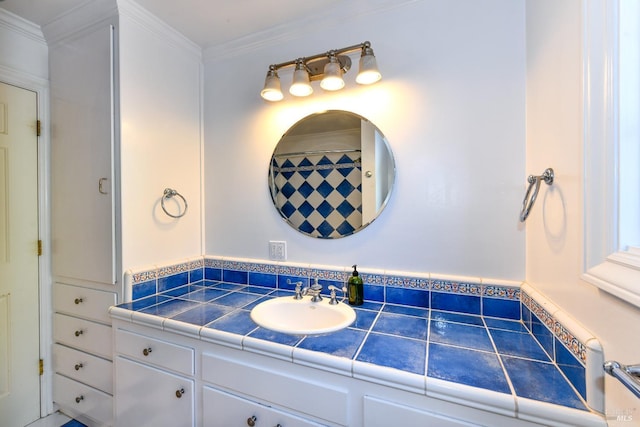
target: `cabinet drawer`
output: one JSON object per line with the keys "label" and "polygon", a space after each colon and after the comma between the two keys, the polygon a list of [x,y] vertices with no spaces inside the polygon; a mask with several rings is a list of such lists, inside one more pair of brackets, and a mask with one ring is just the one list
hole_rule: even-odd
{"label": "cabinet drawer", "polygon": [[112,344],[111,327],[102,324],[57,313],[54,316],[54,341],[111,359],[112,357]]}
{"label": "cabinet drawer", "polygon": [[178,372],[190,375],[194,375],[194,349],[131,332],[119,328],[116,332],[116,352],[133,358]]}
{"label": "cabinet drawer", "polygon": [[54,368],[55,372],[62,374],[72,379],[91,386],[107,393],[112,394],[113,375],[112,372],[112,362],[60,344],[55,344],[53,349],[54,361]]}
{"label": "cabinet drawer", "polygon": [[244,398],[227,393],[223,391],[205,386],[203,389],[203,425],[210,427],[222,427],[246,425],[251,425],[250,420],[257,426],[308,427],[319,427],[322,425],[276,409],[268,407]]}
{"label": "cabinet drawer", "polygon": [[54,401],[63,408],[68,409],[72,416],[80,414],[84,415],[103,424],[111,424],[113,408],[112,396],[81,383],[72,380],[60,374],[56,374],[53,381]]}
{"label": "cabinet drawer", "polygon": [[111,320],[108,314],[108,308],[116,304],[116,293],[108,292],[76,286],[57,283],[54,286],[53,299],[54,311],[68,314],[110,324]]}
{"label": "cabinet drawer", "polygon": [[403,425],[420,426],[457,427],[479,427],[479,425],[470,423],[452,418],[450,416],[434,413],[392,402],[383,400],[368,396],[364,396],[364,414],[363,425],[367,427],[392,425],[396,425],[400,419]]}
{"label": "cabinet drawer", "polygon": [[[290,408],[301,414],[306,414],[342,425],[348,425],[348,390],[316,383],[273,372],[258,366],[237,362],[228,358],[211,354],[203,353],[202,358],[202,380],[243,394],[247,394],[259,400]],[[322,405],[317,404],[322,401]]]}

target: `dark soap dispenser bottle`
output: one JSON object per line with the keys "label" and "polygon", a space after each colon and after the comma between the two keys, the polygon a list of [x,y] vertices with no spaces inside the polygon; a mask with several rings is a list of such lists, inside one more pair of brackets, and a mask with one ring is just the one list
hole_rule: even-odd
{"label": "dark soap dispenser bottle", "polygon": [[348,300],[350,305],[358,306],[363,304],[364,297],[363,286],[363,281],[359,274],[357,270],[357,265],[353,265],[353,272],[351,276],[348,281]]}

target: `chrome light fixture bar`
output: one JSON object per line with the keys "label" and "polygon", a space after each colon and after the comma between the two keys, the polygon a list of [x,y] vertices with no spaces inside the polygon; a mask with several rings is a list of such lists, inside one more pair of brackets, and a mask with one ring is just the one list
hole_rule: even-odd
{"label": "chrome light fixture bar", "polygon": [[375,83],[381,79],[381,75],[378,69],[376,60],[369,40],[365,42],[340,49],[332,50],[324,53],[270,65],[261,94],[262,98],[268,101],[281,101],[283,97],[278,70],[288,67],[295,67],[292,84],[288,92],[295,96],[308,96],[314,92],[310,82],[320,80],[321,88],[328,91],[335,91],[343,88],[345,84],[342,76],[351,68],[352,60],[347,54],[360,51],[361,55],[359,61],[359,72],[356,78],[357,83],[366,85]]}

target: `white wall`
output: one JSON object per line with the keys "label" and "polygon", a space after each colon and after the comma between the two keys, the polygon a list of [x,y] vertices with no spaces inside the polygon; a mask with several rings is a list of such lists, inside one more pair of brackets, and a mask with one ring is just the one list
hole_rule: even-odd
{"label": "white wall", "polygon": [[[598,337],[604,349],[605,359],[613,359],[625,364],[638,363],[640,346],[636,338],[640,335],[640,310],[582,281],[584,233],[583,162],[584,151],[582,82],[582,31],[581,22],[583,0],[528,0],[527,5],[527,172],[540,174],[546,167],[554,167],[557,177],[552,187],[544,188],[533,212],[527,222],[526,257],[526,280]],[[611,426],[640,425],[640,413],[637,399],[616,380],[606,377],[606,406]],[[616,415],[629,414],[634,420],[616,422]]]}
{"label": "white wall", "polygon": [[[134,4],[123,0],[118,3],[120,13],[119,28],[121,143],[122,248],[123,270],[156,264],[169,263],[189,257],[202,255],[201,174],[201,53],[199,48]],[[162,211],[160,200],[166,187],[177,190],[188,202],[188,211],[181,219],[173,219]],[[180,206],[169,200],[165,205],[170,213],[178,214],[183,207],[179,200]]]}
{"label": "white wall", "polygon": [[[519,225],[518,216],[525,187],[525,57],[524,0],[394,2],[394,6],[364,13],[362,2],[324,13],[322,20],[259,34],[243,43],[205,52],[205,168],[206,254],[268,259],[268,240],[287,240],[289,261],[319,264],[372,267],[521,280],[524,276],[524,231]],[[396,184],[389,204],[375,223],[355,235],[332,241],[318,240],[302,235],[285,224],[272,205],[267,186],[267,173],[270,156],[281,135],[301,117],[326,109],[349,109],[373,121],[388,138],[397,162]],[[371,40],[384,80],[368,88],[356,87],[354,70],[346,75],[347,89],[325,96],[317,85],[313,97],[297,100],[286,94],[284,101],[271,105],[259,97],[268,65],[365,41]],[[283,90],[287,91],[291,72],[282,71]]]}

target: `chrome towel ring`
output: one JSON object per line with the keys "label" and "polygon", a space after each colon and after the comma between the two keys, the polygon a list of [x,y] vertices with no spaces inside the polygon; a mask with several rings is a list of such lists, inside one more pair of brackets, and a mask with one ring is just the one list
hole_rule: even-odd
{"label": "chrome towel ring", "polygon": [[541,181],[544,181],[547,185],[551,185],[554,180],[554,172],[552,168],[547,168],[542,175],[538,176],[530,175],[527,180],[530,183],[523,201],[522,208],[520,215],[520,221],[523,222],[527,219],[537,197],[539,190]]}
{"label": "chrome towel ring", "polygon": [[[186,199],[179,193],[175,190],[170,188],[166,188],[161,199],[161,206],[164,212],[169,216],[173,218],[180,218],[186,214],[188,206]],[[179,197],[182,201],[184,205],[182,212],[175,215],[167,211],[165,204],[165,200],[173,198],[175,196]]]}

